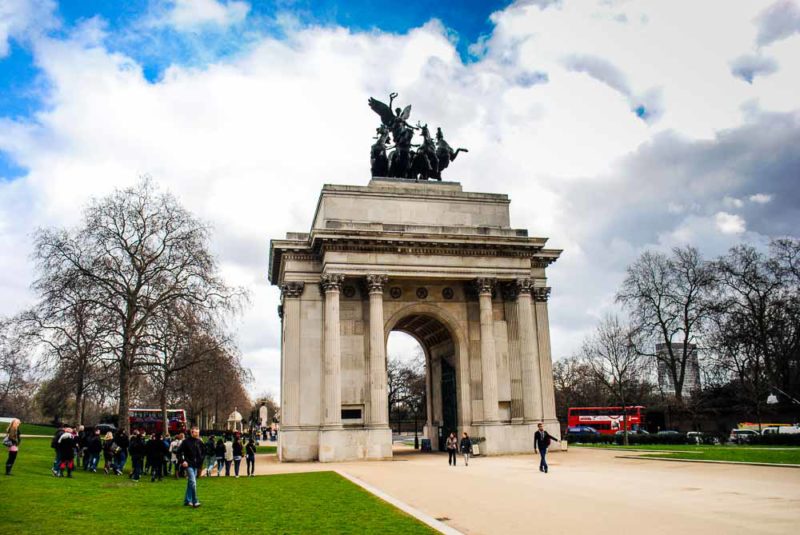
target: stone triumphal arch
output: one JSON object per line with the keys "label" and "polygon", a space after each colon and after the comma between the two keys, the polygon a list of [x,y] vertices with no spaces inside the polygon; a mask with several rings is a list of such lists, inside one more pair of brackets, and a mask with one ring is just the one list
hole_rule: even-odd
{"label": "stone triumphal arch", "polygon": [[386,344],[391,331],[402,331],[414,337],[424,349],[428,372],[426,433],[436,448],[439,430],[466,432],[479,439],[482,454],[530,452],[536,423],[543,421],[552,435],[560,435],[555,413],[547,302],[550,290],[546,283],[545,268],[557,259],[561,251],[544,248],[547,239],[528,236],[527,230],[510,227],[508,195],[466,192],[455,182],[416,182],[400,179],[374,179],[366,186],[324,185],[310,231],[271,241],[269,280],[281,288],[281,426],[279,454],[282,461],[380,459],[392,457],[392,438],[388,423]]}

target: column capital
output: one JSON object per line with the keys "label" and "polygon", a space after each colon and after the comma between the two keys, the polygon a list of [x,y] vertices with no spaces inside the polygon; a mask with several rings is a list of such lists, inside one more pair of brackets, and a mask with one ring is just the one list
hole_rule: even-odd
{"label": "column capital", "polygon": [[320,286],[323,292],[326,293],[332,291],[340,291],[344,280],[344,275],[338,274],[323,274],[320,279]]}
{"label": "column capital", "polygon": [[496,282],[496,278],[481,277],[474,280],[476,290],[480,294],[487,294],[491,295],[495,286]]}
{"label": "column capital", "polygon": [[551,291],[551,287],[537,287],[533,289],[533,297],[534,301],[539,302],[547,302]]}
{"label": "column capital", "polygon": [[291,282],[286,282],[280,285],[281,295],[283,299],[290,298],[298,298],[302,295],[304,288],[305,283],[301,281],[293,281]]}
{"label": "column capital", "polygon": [[519,294],[531,294],[534,287],[534,283],[532,279],[528,278],[519,278],[514,281],[514,284]]}
{"label": "column capital", "polygon": [[388,281],[388,276],[382,275],[371,274],[366,276],[366,284],[369,294],[382,294],[384,287]]}

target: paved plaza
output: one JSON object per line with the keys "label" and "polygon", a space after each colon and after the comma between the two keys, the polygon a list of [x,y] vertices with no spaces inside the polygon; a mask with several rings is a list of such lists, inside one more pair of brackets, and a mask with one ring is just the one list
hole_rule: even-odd
{"label": "paved plaza", "polygon": [[711,533],[715,534],[762,533],[779,534],[796,533],[800,522],[800,469],[787,468],[636,460],[618,458],[624,452],[570,448],[569,452],[551,454],[549,475],[538,472],[538,458],[528,455],[474,458],[466,468],[460,460],[456,468],[448,467],[446,454],[424,454],[396,448],[394,461],[334,463],[278,463],[273,456],[258,456],[257,473],[266,474],[326,470],[338,470],[356,478],[464,533],[474,534],[557,533],[617,535],[635,530],[650,533]]}

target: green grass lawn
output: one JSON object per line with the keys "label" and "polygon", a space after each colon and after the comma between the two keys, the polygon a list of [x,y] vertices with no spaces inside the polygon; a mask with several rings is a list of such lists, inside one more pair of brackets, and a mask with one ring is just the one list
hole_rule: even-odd
{"label": "green grass lawn", "polygon": [[277,446],[257,446],[256,450],[258,454],[276,454],[277,452]]}
{"label": "green grass lawn", "polygon": [[22,441],[19,455],[11,477],[0,476],[0,531],[10,533],[60,533],[64,532],[131,533],[236,533],[249,531],[256,533],[435,533],[433,530],[332,472],[277,475],[238,479],[221,477],[201,478],[198,483],[198,493],[202,505],[198,510],[182,506],[186,481],[170,479],[154,483],[144,479],[138,483],[130,481],[126,476],[108,476],[77,471],[72,479],[53,477],[49,470],[52,463],[52,452],[47,439],[31,439]]}
{"label": "green grass lawn", "polygon": [[653,451],[653,454],[646,454],[645,457],[700,460],[751,462],[782,464],[800,464],[800,448],[785,446],[749,446],[745,445],[729,446],[685,445],[639,445],[626,447],[614,445],[582,444],[575,444],[572,446],[634,451],[638,450]]}
{"label": "green grass lawn", "polygon": [[[20,427],[21,433],[24,435],[44,435],[51,436],[55,434],[56,428],[52,427],[28,424],[23,422]],[[6,434],[8,423],[0,423],[0,433]]]}

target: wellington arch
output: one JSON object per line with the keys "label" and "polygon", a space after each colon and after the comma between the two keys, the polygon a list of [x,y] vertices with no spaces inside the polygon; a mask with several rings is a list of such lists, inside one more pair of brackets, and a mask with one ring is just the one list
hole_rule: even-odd
{"label": "wellington arch", "polygon": [[281,461],[383,459],[392,457],[392,438],[388,416],[386,346],[390,331],[406,332],[420,343],[426,356],[428,407],[425,431],[435,448],[442,432],[467,432],[479,441],[481,454],[530,453],[536,424],[542,421],[553,436],[561,435],[555,412],[549,330],[546,268],[559,257],[561,250],[545,249],[546,238],[529,237],[527,230],[511,228],[507,194],[464,192],[459,183],[373,178],[367,186],[324,185],[310,230],[270,241],[269,280],[281,288],[281,398],[282,418],[278,452]]}

